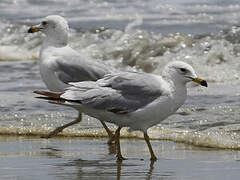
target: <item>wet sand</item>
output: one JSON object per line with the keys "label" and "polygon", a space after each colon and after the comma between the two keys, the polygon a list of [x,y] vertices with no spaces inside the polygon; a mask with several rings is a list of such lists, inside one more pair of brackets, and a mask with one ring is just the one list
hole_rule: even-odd
{"label": "wet sand", "polygon": [[232,179],[239,179],[240,163],[240,151],[220,150],[209,148],[200,148],[189,145],[167,141],[152,141],[153,148],[159,160],[154,163],[149,162],[149,153],[146,145],[143,140],[129,139],[121,139],[122,154],[129,159],[119,163],[117,162],[114,154],[115,149],[106,145],[106,139],[80,138],[56,138],[47,140],[35,137],[0,136],[0,179],[11,179],[26,180],[43,179],[47,180],[56,179],[137,179],[175,179],[194,180],[207,179],[211,180]]}

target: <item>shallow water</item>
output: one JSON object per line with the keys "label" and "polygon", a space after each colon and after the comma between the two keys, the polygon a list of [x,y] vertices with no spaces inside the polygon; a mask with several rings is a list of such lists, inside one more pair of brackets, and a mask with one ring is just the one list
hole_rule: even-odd
{"label": "shallow water", "polygon": [[[154,0],[122,1],[103,0],[99,1],[65,0],[46,0],[42,1],[28,0],[11,1],[3,0],[0,4],[0,139],[0,179],[87,179],[91,178],[102,179],[130,178],[143,179],[202,179],[238,179],[239,165],[240,131],[240,82],[240,29],[238,25],[240,17],[240,2],[236,0],[223,1],[215,0],[210,1],[176,0],[170,2]],[[148,160],[149,155],[141,132],[128,132],[126,128],[121,131],[121,136],[129,139],[122,140],[123,153],[131,158],[120,165],[116,163],[114,155],[110,154],[105,139],[98,139],[107,135],[98,120],[85,116],[80,124],[68,128],[56,138],[49,140],[38,138],[48,133],[56,127],[69,122],[77,117],[77,112],[72,109],[51,104],[35,98],[31,91],[46,89],[40,77],[37,62],[39,50],[44,37],[41,33],[31,34],[26,33],[30,25],[38,23],[45,16],[51,14],[60,14],[67,18],[71,28],[69,42],[72,47],[81,53],[106,62],[110,65],[123,70],[133,70],[143,71],[160,75],[165,64],[173,60],[182,60],[192,65],[199,76],[207,80],[209,84],[208,88],[194,87],[193,83],[189,88],[189,95],[186,102],[177,113],[149,130],[154,150],[160,159],[152,166]],[[108,124],[110,128],[115,129],[114,125]]]}
{"label": "shallow water", "polygon": [[[189,88],[189,96],[186,102],[177,113],[161,123],[161,125],[151,128],[149,134],[152,139],[164,139],[179,142],[183,142],[200,146],[220,148],[240,149],[239,139],[240,126],[239,109],[240,101],[239,90],[240,85],[236,82],[225,84],[210,83],[208,88],[192,87]],[[0,134],[23,135],[35,135],[40,136],[50,132],[53,128],[74,120],[77,116],[77,112],[73,109],[50,104],[42,100],[36,99],[34,94],[30,92],[37,89],[44,89],[44,85],[41,80],[38,71],[36,63],[31,61],[20,62],[0,62],[0,64],[4,71],[0,73],[0,80],[2,85],[0,88],[1,93],[0,97],[1,101]],[[60,136],[105,137],[107,135],[98,121],[88,116],[84,116],[83,121],[78,125],[67,128]],[[126,129],[121,132],[123,137],[129,137],[142,138],[142,133],[138,132],[129,133]],[[109,124],[110,128],[111,126],[114,130],[114,126]]]}
{"label": "shallow water", "polygon": [[0,153],[1,164],[0,165],[0,179],[23,179],[27,180],[44,179],[48,180],[57,179],[129,179],[172,179],[199,180],[203,177],[207,180],[239,179],[239,163],[240,155],[238,151],[219,150],[212,148],[197,148],[179,143],[175,143],[167,141],[153,141],[152,144],[159,160],[152,164],[148,159],[149,157],[148,149],[142,140],[121,140],[122,153],[129,159],[118,164],[113,153],[114,149],[109,148],[106,143],[106,139],[65,138],[46,140],[30,137],[8,137],[2,136],[0,139],[1,148]]}

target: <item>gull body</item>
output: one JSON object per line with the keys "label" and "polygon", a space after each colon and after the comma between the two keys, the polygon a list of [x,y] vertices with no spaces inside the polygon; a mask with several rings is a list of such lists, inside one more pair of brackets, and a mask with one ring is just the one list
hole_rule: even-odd
{"label": "gull body", "polygon": [[35,91],[35,93],[47,96],[43,99],[53,100],[51,102],[72,107],[80,111],[100,120],[116,124],[119,127],[116,131],[116,143],[118,148],[118,152],[117,156],[119,160],[124,159],[121,154],[119,141],[120,131],[122,127],[130,127],[131,130],[139,130],[143,132],[151,154],[151,160],[156,160],[156,156],[153,152],[147,133],[147,129],[159,123],[176,112],[179,107],[185,102],[187,95],[187,91],[186,84],[191,81],[197,82],[203,86],[207,86],[207,82],[198,77],[191,66],[181,61],[175,61],[168,63],[164,69],[163,76],[137,72],[124,72],[108,74],[95,82],[89,81],[84,82],[70,83],[71,87],[67,88],[67,90],[61,93]]}
{"label": "gull body", "polygon": [[[34,33],[40,31],[46,35],[40,50],[39,60],[39,64],[41,77],[44,82],[49,90],[58,92],[63,91],[69,86],[68,82],[91,81],[95,81],[102,77],[106,74],[110,73],[114,71],[114,69],[97,60],[91,59],[90,57],[84,56],[79,53],[73,49],[68,45],[68,37],[69,27],[67,21],[63,17],[56,15],[51,15],[44,18],[42,22],[36,26],[32,26],[28,31],[30,33]],[[53,136],[60,132],[65,128],[69,126],[77,123],[81,121],[81,114],[79,114],[79,117],[74,121],[61,127],[59,127],[48,135],[46,137],[48,138]],[[103,121],[102,123],[110,136],[110,142],[112,135],[110,131],[107,127]]]}

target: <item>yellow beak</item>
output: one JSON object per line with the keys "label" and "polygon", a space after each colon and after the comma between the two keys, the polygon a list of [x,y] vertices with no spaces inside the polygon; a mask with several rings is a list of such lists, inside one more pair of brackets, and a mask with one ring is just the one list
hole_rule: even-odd
{"label": "yellow beak", "polygon": [[202,86],[208,87],[206,86],[208,86],[207,81],[206,81],[202,79],[197,77],[198,78],[193,78],[192,81],[197,83],[201,85]]}
{"label": "yellow beak", "polygon": [[33,33],[41,31],[42,28],[41,28],[37,26],[33,26],[29,28],[28,33]]}

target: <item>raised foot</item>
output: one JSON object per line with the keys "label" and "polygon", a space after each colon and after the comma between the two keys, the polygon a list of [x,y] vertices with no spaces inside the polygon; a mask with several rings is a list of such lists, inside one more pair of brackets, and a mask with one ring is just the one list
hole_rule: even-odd
{"label": "raised foot", "polygon": [[59,127],[57,128],[53,131],[46,135],[42,135],[41,138],[50,138],[57,135],[60,131],[61,133],[64,128],[60,127]]}

